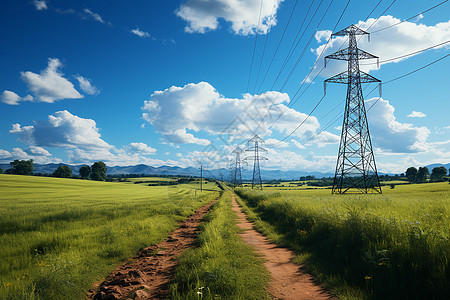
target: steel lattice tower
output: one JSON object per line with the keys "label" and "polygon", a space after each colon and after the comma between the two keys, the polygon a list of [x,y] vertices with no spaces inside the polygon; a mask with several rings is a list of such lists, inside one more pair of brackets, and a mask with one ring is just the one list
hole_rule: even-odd
{"label": "steel lattice tower", "polygon": [[238,147],[231,153],[235,155],[235,158],[233,163],[232,176],[232,183],[234,187],[241,186],[242,186],[242,181],[241,162],[241,155],[244,151],[239,147]]}
{"label": "steel lattice tower", "polygon": [[343,72],[324,81],[325,87],[327,83],[338,83],[347,84],[347,96],[339,150],[336,167],[332,193],[342,194],[346,193],[382,193],[381,189],[373,152],[361,85],[361,83],[381,83],[381,81],[359,70],[359,59],[377,59],[379,58],[358,48],[356,38],[357,35],[368,35],[368,33],[353,25],[347,28],[333,34],[332,36],[348,36],[349,40],[349,47],[334,53],[325,57],[325,66],[328,59],[332,59],[348,61],[348,67],[347,71]]}
{"label": "steel lattice tower", "polygon": [[260,156],[260,153],[267,153],[267,150],[264,148],[260,146],[265,144],[263,139],[262,139],[257,135],[256,135],[248,141],[249,147],[246,151],[249,152],[253,153],[253,155],[245,158],[245,160],[254,160],[253,167],[252,189],[256,186],[260,186],[258,187],[262,190],[263,189],[262,184],[260,169],[260,160],[267,160],[267,158],[265,157]]}

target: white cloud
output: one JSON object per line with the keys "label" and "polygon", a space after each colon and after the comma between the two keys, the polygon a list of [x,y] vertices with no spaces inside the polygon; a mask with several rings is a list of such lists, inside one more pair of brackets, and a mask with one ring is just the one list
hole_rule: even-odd
{"label": "white cloud", "polygon": [[87,94],[92,95],[98,95],[100,92],[91,82],[89,79],[83,77],[83,76],[78,75],[74,77],[78,80],[81,89]]}
{"label": "white cloud", "polygon": [[339,136],[326,131],[323,131],[312,139],[310,142],[311,143],[315,144],[320,148],[324,147],[327,145],[331,144],[335,144],[339,143],[340,139],[340,137]]}
{"label": "white cloud", "polygon": [[436,129],[436,134],[443,134],[450,133],[450,126],[446,126],[442,127],[438,127],[434,128]]}
{"label": "white cloud", "polygon": [[0,159],[8,158],[12,156],[10,152],[2,149],[0,149]]}
{"label": "white cloud", "polygon": [[144,143],[140,142],[136,143],[130,143],[129,147],[131,151],[136,153],[140,153],[144,155],[150,154],[154,154],[157,150],[156,149],[149,146]]}
{"label": "white cloud", "polygon": [[25,151],[31,155],[42,156],[51,156],[51,154],[45,149],[41,147],[33,146],[29,146],[31,147],[27,150]]}
{"label": "white cloud", "polygon": [[[414,56],[415,55],[383,63],[383,61],[411,53],[450,40],[450,21],[439,23],[433,26],[428,26],[411,22],[405,22],[382,31],[376,32],[378,30],[403,21],[389,15],[380,17],[376,23],[369,29],[369,33],[374,32],[371,36],[371,42],[365,37],[358,38],[358,47],[374,55],[379,57],[381,64],[398,62]],[[324,53],[309,78],[314,78],[318,72],[324,65],[324,57],[337,51],[343,45],[344,48],[348,46],[347,37],[335,37],[330,42]],[[347,66],[346,63],[334,60],[327,63],[327,68],[322,71],[321,76],[326,77],[331,77],[345,70]],[[329,30],[325,30],[316,32],[316,39],[323,44],[312,50],[317,56],[321,54],[326,44],[326,38],[329,34]],[[377,69],[376,60],[365,60],[360,62],[360,69],[366,72]],[[370,18],[366,22],[360,21],[355,25],[364,30],[374,23],[376,19]],[[450,47],[448,43],[438,48]]]}
{"label": "white cloud", "polygon": [[103,18],[98,14],[93,12],[88,8],[86,8],[85,7],[84,12],[86,15],[87,16],[95,20],[96,21],[104,24],[105,22]]}
{"label": "white cloud", "polygon": [[[22,160],[26,160],[33,159],[34,163],[40,164],[57,163],[61,163],[62,161],[61,159],[54,157],[53,157],[47,152],[50,155],[46,155],[45,152],[46,150],[41,148],[39,151],[38,149],[36,154],[32,153],[31,148],[26,151],[22,149],[17,147],[18,148],[13,148],[11,153],[11,157],[9,160],[17,159]],[[41,151],[44,150],[44,152]]]}
{"label": "white cloud", "polygon": [[[242,99],[226,98],[218,93],[209,83],[201,82],[197,84],[190,83],[183,87],[173,86],[163,91],[155,91],[148,100],[144,102],[143,111],[143,118],[157,129],[169,142],[178,144],[193,143],[207,145],[209,141],[198,137],[196,133],[200,131],[216,135],[226,135],[235,138],[248,138],[262,132],[270,136],[271,132],[267,129],[279,115],[281,111],[285,112],[272,129],[282,133],[290,133],[301,122],[306,119],[307,115],[286,107],[282,102],[289,103],[289,98],[288,94],[271,91],[258,95],[245,94]],[[313,135],[319,127],[319,123],[315,117],[310,117],[300,129],[296,131],[295,136],[305,137]]]}
{"label": "white cloud", "polygon": [[142,38],[145,38],[150,37],[150,34],[147,32],[142,31],[138,28],[137,28],[130,30],[130,32]]}
{"label": "white cloud", "polygon": [[410,114],[406,116],[412,118],[421,118],[426,117],[426,114],[425,114],[421,112],[414,111]]}
{"label": "white cloud", "polygon": [[128,146],[123,149],[119,149],[115,147],[110,148],[112,149],[105,149],[105,148],[97,150],[79,149],[68,150],[69,162],[74,164],[85,163],[91,163],[100,160],[104,161],[108,166],[121,166],[142,164],[146,164],[152,166],[164,166],[162,165],[186,167],[186,165],[177,161],[171,160],[166,160],[152,159],[142,155],[136,152],[130,152]]}
{"label": "white cloud", "polygon": [[83,96],[75,89],[73,84],[65,78],[64,78],[62,73],[58,70],[62,65],[58,58],[49,58],[48,67],[39,74],[34,73],[29,71],[25,72],[21,72],[22,79],[33,93],[38,101],[42,102],[51,103],[63,99],[74,99],[83,98]]}
{"label": "white cloud", "polygon": [[271,147],[280,148],[284,148],[289,147],[289,143],[285,142],[286,141],[280,141],[276,139],[270,138],[265,141],[266,146]]}
{"label": "white cloud", "polygon": [[19,102],[24,101],[32,101],[35,99],[30,95],[28,95],[22,98],[22,97],[11,91],[5,90],[0,96],[0,101],[6,104],[13,105],[19,105]]}
{"label": "white cloud", "polygon": [[49,116],[47,121],[36,121],[34,125],[22,127],[20,124],[13,124],[10,133],[17,134],[20,141],[34,146],[45,147],[81,148],[84,149],[107,149],[112,147],[100,138],[101,136],[94,120],[81,118],[72,114],[66,110],[63,111],[59,111]]}
{"label": "white cloud", "polygon": [[272,148],[272,149],[269,148],[268,160],[265,164],[265,167],[269,169],[276,169],[285,171],[292,170],[312,171],[317,172],[333,172],[336,160],[336,156],[324,156],[316,155],[312,152],[305,156],[289,150],[278,151]]}
{"label": "white cloud", "polygon": [[[426,151],[424,144],[430,132],[426,127],[415,127],[411,124],[397,122],[394,114],[395,110],[393,106],[389,104],[389,101],[380,98],[376,104],[375,104],[368,113],[368,118],[370,131],[373,143],[375,147],[392,152],[401,153],[417,152]],[[371,107],[378,98],[373,98],[366,101],[366,107]]]}
{"label": "white cloud", "polygon": [[39,10],[47,10],[48,8],[47,4],[45,0],[34,0],[33,3],[34,4],[36,9]]}
{"label": "white cloud", "polygon": [[299,149],[306,149],[306,147],[296,140],[295,139],[291,139],[291,141],[295,146],[296,147]]}
{"label": "white cloud", "polygon": [[[216,30],[219,26],[219,18],[231,23],[231,28],[235,33],[244,35],[255,34],[258,29],[258,24],[261,0],[212,0],[208,1],[200,0],[188,0],[181,5],[176,14],[183,19],[188,22],[188,26],[184,27],[186,32],[194,32],[203,33],[212,30]],[[262,1],[261,19],[259,27],[259,33],[267,33],[271,27],[276,26],[276,14],[282,0]]]}

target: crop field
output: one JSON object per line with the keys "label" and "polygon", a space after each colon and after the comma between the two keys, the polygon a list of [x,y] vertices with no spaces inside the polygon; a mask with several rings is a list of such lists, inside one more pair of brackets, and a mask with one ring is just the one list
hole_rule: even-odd
{"label": "crop field", "polygon": [[241,202],[252,220],[256,222],[256,227],[273,241],[294,249],[298,255],[297,261],[304,264],[324,285],[341,298],[370,298],[385,299],[389,298],[418,299],[450,299],[450,186],[447,182],[439,183],[404,185],[397,186],[393,189],[384,186],[382,195],[331,195],[330,189],[303,190],[268,187],[262,192],[253,191],[247,188],[236,190],[239,195],[245,201]]}
{"label": "crop field", "polygon": [[159,242],[172,230],[177,226],[177,222],[191,214],[200,206],[216,198],[220,189],[213,183],[208,183],[206,189],[200,194],[198,183],[184,184],[169,186],[149,186],[137,184],[111,183],[79,180],[10,175],[0,175],[0,299],[81,299],[94,282],[102,280],[116,265],[135,254],[144,247]]}

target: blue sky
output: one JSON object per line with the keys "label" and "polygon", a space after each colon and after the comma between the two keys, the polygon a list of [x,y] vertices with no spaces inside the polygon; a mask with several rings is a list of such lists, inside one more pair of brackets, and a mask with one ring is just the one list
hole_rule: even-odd
{"label": "blue sky", "polygon": [[[202,162],[208,168],[226,167],[232,150],[256,133],[265,139],[268,160],[263,167],[273,169],[333,172],[338,149],[346,89],[345,85],[328,85],[326,97],[311,115],[307,117],[324,93],[323,80],[345,70],[345,66],[332,60],[323,71],[323,56],[335,51],[347,41],[341,38],[328,39],[342,12],[348,3],[336,30],[355,24],[372,33],[370,43],[365,36],[357,41],[360,48],[380,57],[381,67],[362,60],[361,69],[385,82],[421,67],[450,53],[450,7],[449,1],[425,13],[402,23],[397,24],[443,1],[397,1],[383,14],[392,1],[320,1],[270,0],[98,1],[60,1],[7,0],[2,2],[0,17],[2,45],[0,49],[0,162],[7,163],[15,159],[33,159],[37,163],[59,162],[77,164],[103,160],[109,165],[132,165],[142,163],[150,165],[197,166]],[[382,172],[403,173],[407,167],[450,162],[449,81],[450,57],[416,73],[383,86],[383,95],[367,113],[378,169]],[[275,80],[298,32],[303,36],[279,77]],[[372,106],[378,98],[377,90],[366,97],[366,108]],[[433,49],[393,61],[382,62],[440,44]],[[286,138],[303,120],[303,126]],[[366,93],[376,86],[367,86]],[[273,56],[273,65],[267,69]]]}

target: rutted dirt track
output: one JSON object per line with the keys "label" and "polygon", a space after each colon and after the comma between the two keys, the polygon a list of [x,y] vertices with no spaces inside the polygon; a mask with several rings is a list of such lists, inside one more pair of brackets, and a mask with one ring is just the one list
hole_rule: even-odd
{"label": "rutted dirt track", "polygon": [[207,212],[214,201],[200,208],[192,215],[185,220],[181,222],[179,227],[174,232],[170,233],[169,238],[158,244],[146,248],[141,251],[138,256],[134,257],[129,261],[120,266],[109,275],[104,282],[89,291],[89,298],[101,300],[128,299],[161,299],[166,297],[168,293],[168,284],[173,277],[174,272],[177,261],[176,258],[180,255],[183,250],[193,247],[194,242],[197,236],[197,227],[202,221],[203,216]]}
{"label": "rutted dirt track", "polygon": [[265,265],[270,273],[271,277],[269,285],[269,293],[276,299],[336,299],[312,281],[312,276],[306,273],[300,266],[296,265],[291,261],[294,256],[293,252],[285,248],[282,248],[269,242],[267,238],[260,233],[253,229],[252,223],[247,220],[245,215],[237,203],[233,193],[233,209],[238,216],[237,225],[240,228],[245,230],[240,234],[245,242],[253,247],[262,254],[265,260]]}

